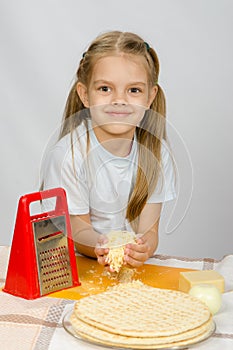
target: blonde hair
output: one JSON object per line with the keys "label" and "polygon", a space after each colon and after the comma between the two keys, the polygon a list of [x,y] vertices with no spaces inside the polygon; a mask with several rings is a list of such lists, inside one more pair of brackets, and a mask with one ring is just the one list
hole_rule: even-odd
{"label": "blonde hair", "polygon": [[67,99],[63,120],[63,126],[60,134],[60,138],[70,132],[72,137],[72,132],[82,121],[86,122],[85,117],[89,113],[80,113],[77,118],[71,118],[74,114],[86,108],[77,93],[76,87],[78,82],[83,83],[87,88],[91,78],[93,67],[98,59],[113,53],[123,53],[133,55],[139,55],[145,58],[145,62],[149,86],[157,86],[158,90],[155,98],[145,115],[140,125],[136,129],[137,141],[139,145],[139,149],[138,166],[136,179],[130,195],[126,213],[126,217],[136,231],[139,217],[150,195],[157,185],[160,172],[161,162],[161,140],[166,138],[165,123],[166,106],[164,93],[158,83],[159,71],[159,61],[156,53],[142,38],[135,34],[129,32],[111,31],[98,36],[90,45],[88,49],[83,55],[76,74],[76,78]]}

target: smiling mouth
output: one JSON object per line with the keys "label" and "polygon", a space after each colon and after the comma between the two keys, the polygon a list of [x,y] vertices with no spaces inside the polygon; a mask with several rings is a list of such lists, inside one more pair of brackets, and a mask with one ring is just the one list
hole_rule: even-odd
{"label": "smiling mouth", "polygon": [[109,116],[119,118],[124,118],[129,116],[131,114],[127,113],[117,113],[113,112],[115,113],[107,113]]}
{"label": "smiling mouth", "polygon": [[120,118],[124,118],[129,116],[133,113],[132,112],[126,111],[119,111],[113,110],[115,111],[106,111],[106,114],[112,117]]}

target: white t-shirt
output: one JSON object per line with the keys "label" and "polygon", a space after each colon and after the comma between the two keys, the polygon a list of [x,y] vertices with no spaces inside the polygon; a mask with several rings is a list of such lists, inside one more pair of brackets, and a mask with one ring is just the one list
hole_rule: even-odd
{"label": "white t-shirt", "polygon": [[[55,144],[48,154],[44,163],[42,175],[44,180],[44,189],[49,189],[57,187],[61,187],[65,189],[67,196],[68,207],[70,215],[80,215],[89,213],[93,227],[98,233],[107,233],[111,230],[132,230],[125,217],[129,196],[136,176],[137,168],[137,141],[133,141],[130,153],[127,157],[118,157],[110,153],[99,143],[91,126],[91,122],[89,119],[88,124],[90,139],[88,155],[87,154],[87,139],[86,128],[83,124],[79,125],[73,134],[73,155],[71,149],[71,134],[65,136]],[[169,151],[163,141],[162,150],[163,179],[160,175],[157,187],[146,203],[161,203],[173,199],[175,195],[174,177],[173,166]]]}

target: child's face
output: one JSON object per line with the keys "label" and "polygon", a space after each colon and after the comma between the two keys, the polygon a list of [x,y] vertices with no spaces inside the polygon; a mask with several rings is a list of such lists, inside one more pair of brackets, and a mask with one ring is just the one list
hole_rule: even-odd
{"label": "child's face", "polygon": [[145,66],[144,58],[139,56],[122,55],[108,56],[99,59],[94,66],[90,82],[87,88],[81,82],[77,86],[77,90],[81,99],[86,107],[90,108],[94,125],[108,127],[113,130],[118,134],[131,128],[135,129],[136,125],[140,122],[144,115],[145,110],[149,108],[155,97],[157,91],[156,87],[149,87],[147,74]]}

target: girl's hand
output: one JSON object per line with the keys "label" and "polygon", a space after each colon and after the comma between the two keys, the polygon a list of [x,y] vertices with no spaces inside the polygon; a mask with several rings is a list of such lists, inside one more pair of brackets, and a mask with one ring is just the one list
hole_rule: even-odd
{"label": "girl's hand", "polygon": [[106,236],[102,235],[101,235],[94,250],[95,254],[96,254],[97,260],[100,265],[105,265],[103,266],[109,265],[106,262],[106,257],[109,251],[109,248],[105,248],[103,247],[107,242],[108,241]]}
{"label": "girl's hand", "polygon": [[138,238],[136,242],[138,242],[136,244],[132,244],[132,243],[126,245],[125,250],[125,256],[124,258],[125,264],[131,265],[133,267],[138,267],[143,265],[145,261],[149,260],[150,254],[150,247],[148,241],[142,236],[143,237]]}

